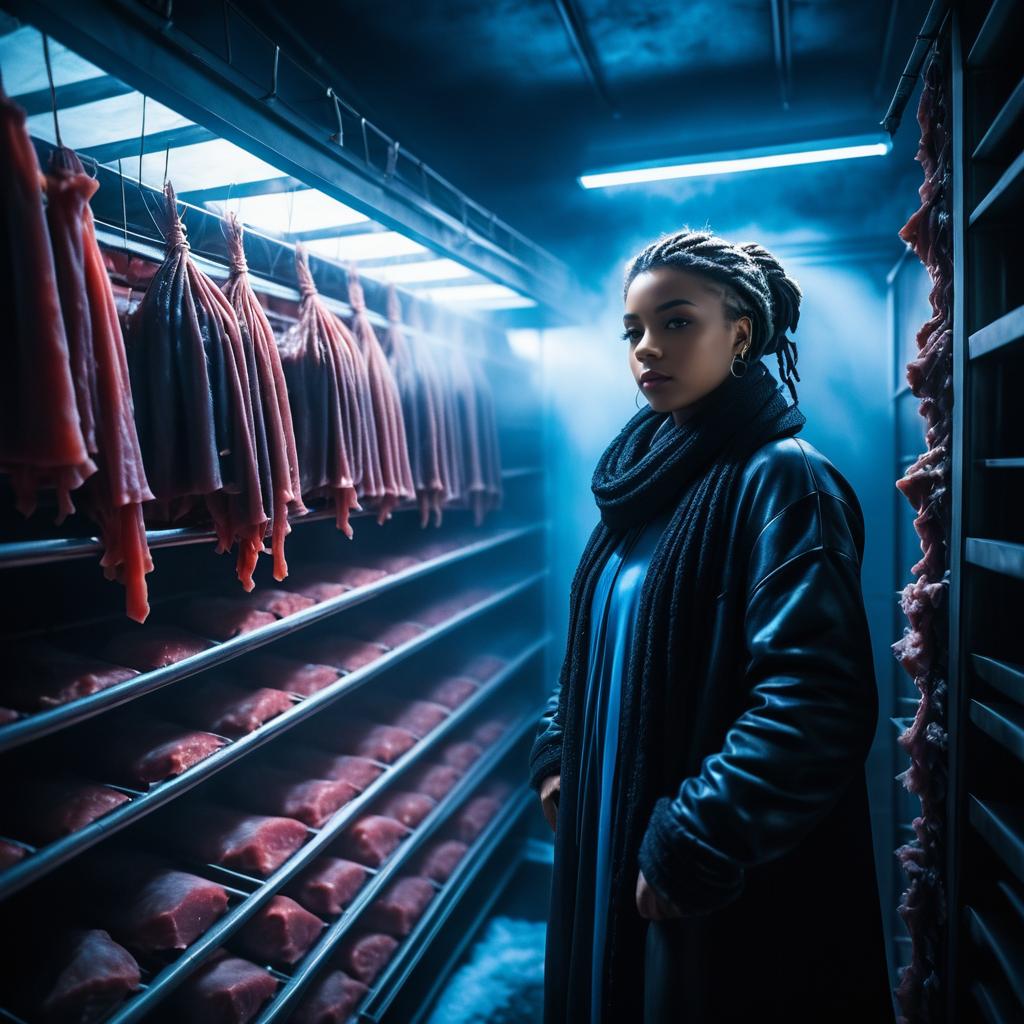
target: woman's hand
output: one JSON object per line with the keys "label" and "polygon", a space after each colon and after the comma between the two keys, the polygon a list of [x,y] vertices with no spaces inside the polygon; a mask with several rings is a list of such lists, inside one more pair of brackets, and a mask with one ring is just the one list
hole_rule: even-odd
{"label": "woman's hand", "polygon": [[659,896],[646,880],[642,871],[639,871],[636,892],[636,903],[638,911],[641,917],[651,920],[662,920],[675,917],[682,917],[681,912],[669,901]]}
{"label": "woman's hand", "polygon": [[554,833],[556,830],[557,812],[560,793],[560,774],[548,776],[542,783],[539,792],[543,814]]}

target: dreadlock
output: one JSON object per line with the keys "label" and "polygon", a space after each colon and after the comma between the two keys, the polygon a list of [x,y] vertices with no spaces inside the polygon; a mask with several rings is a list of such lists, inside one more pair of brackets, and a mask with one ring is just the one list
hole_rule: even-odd
{"label": "dreadlock", "polygon": [[624,300],[633,279],[639,274],[664,265],[699,273],[713,280],[722,299],[726,319],[733,322],[742,316],[750,316],[754,329],[748,358],[754,361],[773,351],[777,356],[780,377],[787,385],[796,405],[798,398],[793,378],[798,381],[796,344],[786,333],[797,328],[802,293],[796,281],[787,276],[779,261],[765,248],[754,242],[735,245],[705,230],[683,230],[660,237],[635,256],[627,267],[623,292]]}

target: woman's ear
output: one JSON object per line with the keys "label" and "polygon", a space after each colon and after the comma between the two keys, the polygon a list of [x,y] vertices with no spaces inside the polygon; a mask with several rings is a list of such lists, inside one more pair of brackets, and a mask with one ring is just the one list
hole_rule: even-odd
{"label": "woman's ear", "polygon": [[741,316],[736,321],[736,334],[733,345],[734,354],[740,354],[748,347],[751,342],[752,322],[749,316]]}

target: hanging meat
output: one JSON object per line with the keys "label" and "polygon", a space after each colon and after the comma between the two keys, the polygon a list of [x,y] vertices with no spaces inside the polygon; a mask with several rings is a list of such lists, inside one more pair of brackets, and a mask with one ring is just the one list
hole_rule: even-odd
{"label": "hanging meat", "polygon": [[244,252],[242,227],[233,211],[226,220],[225,229],[232,273],[224,290],[237,316],[246,351],[253,361],[249,372],[257,381],[263,412],[263,424],[268,452],[272,498],[268,509],[271,515],[271,542],[275,579],[282,580],[289,574],[284,554],[284,538],[290,532],[289,515],[304,515],[307,511],[301,499],[301,486],[291,410],[280,356],[270,324],[251,286]]}
{"label": "hanging meat", "polygon": [[379,523],[391,517],[393,509],[404,500],[411,500],[416,497],[409,457],[402,405],[395,379],[369,318],[363,289],[356,267],[351,265],[348,272],[349,301],[354,313],[353,334],[367,365],[381,473],[380,495],[376,501]]}
{"label": "hanging meat", "polygon": [[[146,574],[153,569],[143,518],[143,502],[153,500],[147,481],[134,420],[133,401],[123,338],[110,283],[97,240],[89,200],[98,187],[72,150],[64,147],[53,150],[46,179],[47,205],[46,212],[78,406],[88,446],[99,469],[80,489],[82,510],[99,525],[104,552],[100,563],[108,579],[120,579],[127,588],[127,616],[142,623],[149,613]],[[71,510],[70,497],[64,497],[65,508]]]}
{"label": "hanging meat", "polygon": [[331,314],[317,292],[303,247],[296,245],[296,269],[301,297],[298,321],[280,342],[280,356],[293,413],[302,496],[308,500],[323,498],[334,501],[337,525],[351,540],[350,512],[362,510],[356,495],[373,430],[366,427],[371,414],[366,366],[357,350],[347,342],[339,320]]}
{"label": "hanging meat", "polygon": [[61,520],[71,509],[68,494],[97,470],[86,446],[95,444],[95,432],[84,426],[79,412],[57,287],[53,255],[44,216],[41,187],[42,177],[36,154],[25,128],[25,111],[9,99],[0,85],[0,278],[5,314],[5,368],[0,380],[0,470],[10,475],[19,511],[28,516],[35,510],[39,488],[52,487],[58,490]]}
{"label": "hanging meat", "polygon": [[156,499],[155,517],[173,522],[204,503],[213,521],[220,553],[238,542],[237,575],[246,591],[254,588],[252,576],[269,520],[265,507],[273,507],[269,488],[271,477],[265,435],[256,429],[263,421],[259,387],[252,377],[238,318],[227,298],[191,260],[184,225],[178,215],[173,187],[165,184],[164,226],[167,255],[128,324],[128,358],[136,404],[136,420],[149,482]]}
{"label": "hanging meat", "polygon": [[441,525],[443,504],[450,498],[448,482],[450,478],[448,435],[450,431],[441,375],[428,347],[419,333],[407,338],[402,325],[402,312],[396,289],[391,284],[388,289],[388,328],[386,339],[389,361],[399,393],[406,430],[407,444],[421,527],[426,527],[432,513],[436,527]]}

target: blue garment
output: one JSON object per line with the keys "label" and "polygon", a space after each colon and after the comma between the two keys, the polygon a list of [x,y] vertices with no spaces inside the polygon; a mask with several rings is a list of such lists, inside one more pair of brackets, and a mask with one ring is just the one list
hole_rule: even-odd
{"label": "blue garment", "polygon": [[603,953],[610,900],[611,839],[614,827],[611,803],[616,772],[620,694],[634,640],[640,594],[650,559],[674,510],[670,510],[642,527],[629,531],[611,553],[595,585],[591,609],[590,642],[584,706],[582,756],[576,826],[580,863],[574,925],[573,955],[591,959],[591,1024],[600,1022]]}

